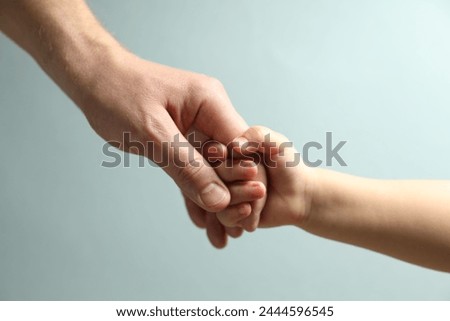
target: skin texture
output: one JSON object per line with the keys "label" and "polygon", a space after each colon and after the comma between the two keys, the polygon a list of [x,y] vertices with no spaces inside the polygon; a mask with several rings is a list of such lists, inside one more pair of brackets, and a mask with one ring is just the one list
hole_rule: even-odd
{"label": "skin texture", "polygon": [[[224,228],[214,215],[229,206],[230,195],[226,186],[202,155],[190,145],[191,153],[185,148],[169,148],[167,158],[163,148],[164,142],[171,143],[177,140],[183,144],[189,144],[185,136],[193,127],[207,138],[226,144],[249,127],[233,107],[222,84],[214,78],[165,66],[141,59],[123,48],[98,22],[83,0],[0,0],[0,30],[30,54],[42,68],[79,107],[93,128],[101,137],[115,146],[127,152],[143,155],[158,163],[168,158],[168,166],[162,167],[182,190],[191,217],[199,213],[212,213],[205,224],[196,224],[207,228],[207,234],[215,246],[222,247],[226,244],[226,234],[236,237],[242,234],[242,227]],[[254,223],[242,226],[248,230],[256,228],[259,215],[258,208],[254,206],[250,215]],[[124,133],[129,133],[129,140],[124,140]]]}
{"label": "skin texture", "polygon": [[[450,273],[450,181],[379,180],[357,177],[317,168],[308,168],[301,163],[294,167],[286,167],[284,163],[293,159],[295,151],[292,147],[284,149],[283,154],[275,148],[271,152],[271,158],[276,166],[267,168],[269,182],[266,205],[261,214],[260,227],[269,227],[285,225],[294,225],[316,235],[366,248],[381,253],[415,264]],[[261,144],[264,140],[264,135],[270,133],[271,141],[279,146],[288,140],[283,136],[264,127],[252,127],[243,134],[245,140]],[[224,224],[232,226],[238,221],[230,216],[226,219],[219,217]],[[262,149],[257,150],[267,158],[269,151]],[[232,192],[231,201],[239,196]]]}

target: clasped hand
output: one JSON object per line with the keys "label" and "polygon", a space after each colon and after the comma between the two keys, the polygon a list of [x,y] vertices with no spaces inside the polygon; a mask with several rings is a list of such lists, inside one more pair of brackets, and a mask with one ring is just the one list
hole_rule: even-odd
{"label": "clasped hand", "polygon": [[229,205],[219,212],[209,212],[204,210],[185,196],[186,207],[194,224],[201,228],[206,228],[208,238],[215,247],[222,248],[227,244],[227,236],[238,237],[245,231],[252,232],[258,227],[272,227],[286,225],[301,226],[305,224],[311,207],[312,191],[311,169],[307,167],[301,162],[300,155],[285,136],[265,127],[257,126],[247,129],[241,136],[234,139],[227,147],[217,142],[208,142],[207,148],[202,148],[203,156],[206,160],[214,160],[212,165],[218,175],[226,184],[231,196]]}

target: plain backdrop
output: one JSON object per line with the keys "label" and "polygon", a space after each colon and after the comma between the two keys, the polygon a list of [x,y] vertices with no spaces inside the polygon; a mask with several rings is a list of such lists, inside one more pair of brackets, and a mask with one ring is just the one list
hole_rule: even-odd
{"label": "plain backdrop", "polygon": [[[421,268],[366,250],[316,237],[292,227],[257,231],[230,242],[225,250],[217,250],[208,244],[205,233],[190,222],[177,187],[160,169],[149,166],[139,169],[137,156],[131,156],[131,168],[108,169],[101,166],[103,142],[93,131],[79,110],[38,67],[30,57],[4,36],[0,37],[0,300],[267,300],[443,300],[450,299],[450,275]],[[273,1],[239,0],[147,1],[91,0],[90,5],[103,24],[128,48],[140,56],[157,62],[214,76],[223,82],[235,106],[249,123],[269,126],[285,134],[300,147],[311,140],[324,144],[326,132],[333,132],[333,139],[348,141],[340,152],[348,167],[334,166],[335,170],[369,177],[402,179],[413,178],[450,179],[450,5],[445,1],[415,1],[409,0],[355,1],[291,0]],[[311,157],[324,157],[323,151],[317,151]]]}

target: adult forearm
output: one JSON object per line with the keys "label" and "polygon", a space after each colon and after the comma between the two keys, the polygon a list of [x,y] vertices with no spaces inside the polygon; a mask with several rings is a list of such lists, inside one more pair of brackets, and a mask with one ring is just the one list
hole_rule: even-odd
{"label": "adult forearm", "polygon": [[74,100],[81,105],[78,88],[85,88],[95,81],[95,70],[99,68],[101,64],[113,59],[113,55],[117,55],[120,45],[97,21],[84,1],[80,0],[18,0],[14,1],[0,0],[0,29],[33,57],[51,78]]}
{"label": "adult forearm", "polygon": [[316,191],[310,216],[302,227],[309,232],[328,238],[360,246],[413,263],[436,269],[450,272],[450,182],[442,181],[386,181],[360,178],[330,171],[318,170],[316,174]]}

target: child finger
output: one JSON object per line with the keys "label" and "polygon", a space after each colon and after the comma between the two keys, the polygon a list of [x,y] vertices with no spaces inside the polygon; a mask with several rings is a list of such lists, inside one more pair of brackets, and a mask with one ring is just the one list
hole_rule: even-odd
{"label": "child finger", "polygon": [[248,202],[263,198],[265,195],[266,190],[265,186],[262,182],[256,181],[247,181],[243,182],[237,182],[227,186],[230,192],[231,198],[230,205],[234,205],[246,202]]}
{"label": "child finger", "polygon": [[257,176],[258,170],[256,165],[253,161],[249,160],[237,160],[229,159],[224,162],[220,163],[215,169],[221,179],[225,182],[230,182],[244,180],[251,180]]}
{"label": "child finger", "polygon": [[241,226],[248,232],[253,232],[258,227],[260,219],[260,216],[265,204],[265,200],[263,199],[258,199],[260,200],[253,201],[251,204],[252,211],[250,215],[246,218],[239,222],[239,226]]}
{"label": "child finger", "polygon": [[236,205],[227,207],[227,208],[220,212],[216,214],[218,219],[224,226],[229,227],[237,227],[237,223],[251,214],[251,206],[248,202]]}
{"label": "child finger", "polygon": [[233,142],[233,150],[243,155],[250,154],[257,152],[262,153],[266,155],[277,154],[280,152],[280,148],[283,148],[284,144],[290,141],[285,137],[285,136],[266,127],[260,126],[253,126],[248,129],[243,135],[237,138]]}

